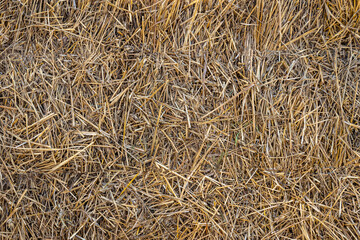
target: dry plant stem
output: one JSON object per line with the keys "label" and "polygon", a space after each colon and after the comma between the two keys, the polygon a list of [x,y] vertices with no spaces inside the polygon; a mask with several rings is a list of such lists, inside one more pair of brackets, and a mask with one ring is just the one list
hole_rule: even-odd
{"label": "dry plant stem", "polygon": [[164,0],[156,1],[115,1],[111,0],[79,1],[21,1],[1,0],[0,5],[0,239],[360,239],[360,28],[360,2],[351,0],[197,1]]}

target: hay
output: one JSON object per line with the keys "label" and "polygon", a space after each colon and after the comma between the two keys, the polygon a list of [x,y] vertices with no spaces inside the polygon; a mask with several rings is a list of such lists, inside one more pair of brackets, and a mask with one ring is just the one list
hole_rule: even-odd
{"label": "hay", "polygon": [[360,56],[360,1],[331,0],[271,1],[77,1],[18,1],[5,0],[0,3],[0,233],[1,239],[360,239],[360,86],[359,82]]}

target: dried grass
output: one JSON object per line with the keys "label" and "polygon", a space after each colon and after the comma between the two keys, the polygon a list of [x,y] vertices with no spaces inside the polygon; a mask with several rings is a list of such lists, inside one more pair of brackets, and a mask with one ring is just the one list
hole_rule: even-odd
{"label": "dried grass", "polygon": [[193,1],[47,1],[5,0],[0,3],[0,233],[1,239],[360,239],[360,71],[360,1],[354,0]]}

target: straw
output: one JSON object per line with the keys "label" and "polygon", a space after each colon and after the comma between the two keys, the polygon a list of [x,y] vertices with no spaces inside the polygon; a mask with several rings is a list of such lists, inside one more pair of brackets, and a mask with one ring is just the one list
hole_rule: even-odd
{"label": "straw", "polygon": [[110,0],[88,1],[20,1],[2,0],[0,4],[0,239],[360,239],[360,84],[360,5],[359,1],[331,0],[219,1],[114,1]]}

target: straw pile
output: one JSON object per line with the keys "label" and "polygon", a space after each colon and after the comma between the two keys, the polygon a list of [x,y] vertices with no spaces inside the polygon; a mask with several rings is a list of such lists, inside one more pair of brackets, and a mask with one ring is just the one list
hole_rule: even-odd
{"label": "straw pile", "polygon": [[360,86],[359,82],[360,56],[360,2],[355,0],[191,1],[63,1],[51,0],[47,1],[5,0],[0,3],[0,232],[1,239],[360,239]]}

